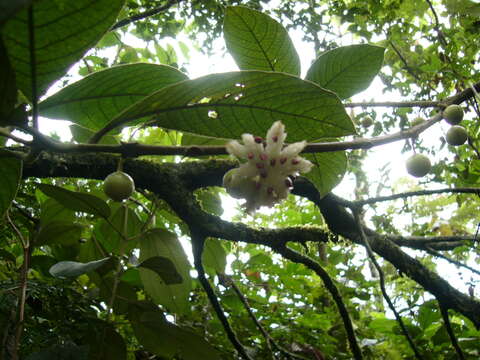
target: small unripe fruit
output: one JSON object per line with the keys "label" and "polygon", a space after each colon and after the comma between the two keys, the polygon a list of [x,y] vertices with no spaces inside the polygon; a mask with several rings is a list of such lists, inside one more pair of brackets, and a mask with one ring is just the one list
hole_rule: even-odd
{"label": "small unripe fruit", "polygon": [[370,116],[367,116],[362,119],[361,124],[364,128],[367,128],[373,125],[374,121],[373,120]]}
{"label": "small unripe fruit", "polygon": [[460,105],[452,104],[447,107],[443,112],[443,116],[447,123],[451,124],[452,125],[458,125],[463,119],[464,113],[462,108]]}
{"label": "small unripe fruit", "polygon": [[431,167],[431,163],[428,157],[422,154],[413,154],[406,162],[406,168],[408,173],[413,176],[418,177],[422,177],[426,175],[430,171]]}
{"label": "small unripe fruit", "polygon": [[426,121],[421,117],[417,117],[411,121],[411,125],[412,127],[417,126],[424,123]]}
{"label": "small unripe fruit", "polygon": [[455,126],[450,127],[446,134],[446,139],[447,143],[453,146],[458,146],[463,144],[467,141],[468,135],[467,131],[463,127],[458,125],[453,125]]}
{"label": "small unripe fruit", "polygon": [[110,198],[115,201],[120,202],[130,197],[135,189],[134,181],[129,175],[121,171],[117,171],[112,173],[105,178],[103,186],[105,194]]}

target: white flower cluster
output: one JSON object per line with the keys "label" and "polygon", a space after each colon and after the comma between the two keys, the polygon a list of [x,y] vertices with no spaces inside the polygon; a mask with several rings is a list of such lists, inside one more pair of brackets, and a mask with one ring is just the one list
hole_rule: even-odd
{"label": "white flower cluster", "polygon": [[255,137],[251,134],[242,134],[243,145],[235,140],[226,144],[227,152],[241,160],[247,160],[238,167],[229,171],[224,175],[223,184],[229,194],[234,197],[246,199],[246,212],[253,212],[261,206],[272,206],[286,198],[293,186],[291,177],[309,171],[314,164],[298,155],[306,145],[306,141],[298,142],[285,146],[284,142],[286,137],[285,127],[280,121],[276,121],[268,131],[265,140],[260,137]]}

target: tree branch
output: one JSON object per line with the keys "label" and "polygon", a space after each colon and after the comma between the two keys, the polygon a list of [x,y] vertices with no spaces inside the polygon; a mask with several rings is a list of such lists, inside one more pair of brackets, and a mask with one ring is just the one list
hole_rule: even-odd
{"label": "tree branch", "polygon": [[190,227],[195,270],[196,268],[199,280],[206,293],[209,300],[214,310],[223,326],[228,338],[238,352],[244,359],[253,360],[247,353],[243,346],[238,339],[230,325],[220,304],[214,292],[214,291],[205,275],[205,271],[202,262],[202,256],[205,240],[206,237],[194,228]]}
{"label": "tree branch", "polygon": [[119,21],[110,28],[110,31],[113,31],[119,28],[132,23],[136,21],[144,19],[151,16],[156,15],[167,10],[173,6],[181,2],[183,0],[169,0],[166,4],[152,9],[126,18]]}
{"label": "tree branch", "polygon": [[300,263],[312,270],[321,278],[325,286],[330,293],[336,304],[343,321],[350,347],[355,359],[358,360],[363,359],[362,353],[357,341],[351,320],[348,312],[338,289],[328,273],[314,260],[291,249],[284,245],[272,247],[273,250],[281,255],[285,258],[290,260],[296,263]]}
{"label": "tree branch", "polygon": [[439,305],[440,309],[445,325],[448,334],[450,338],[451,342],[457,353],[459,359],[461,360],[465,360],[464,354],[463,354],[462,350],[459,345],[456,337],[453,331],[449,317],[448,310],[448,309],[443,306],[441,302],[439,302]]}

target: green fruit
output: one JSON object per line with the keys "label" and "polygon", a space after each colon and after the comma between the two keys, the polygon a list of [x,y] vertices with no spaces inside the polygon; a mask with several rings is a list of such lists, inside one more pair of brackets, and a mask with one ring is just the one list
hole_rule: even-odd
{"label": "green fruit", "polygon": [[462,107],[460,105],[452,104],[454,105],[449,105],[443,112],[443,116],[447,123],[451,124],[452,125],[456,125],[460,123],[463,119],[464,114],[463,111]]}
{"label": "green fruit", "polygon": [[426,175],[430,171],[431,167],[431,163],[428,157],[422,154],[415,154],[409,158],[406,162],[406,168],[408,173],[413,176],[418,177],[422,177]]}
{"label": "green fruit", "polygon": [[453,146],[458,146],[463,144],[467,141],[468,135],[467,131],[463,127],[458,125],[453,125],[455,126],[450,127],[446,134],[446,139],[447,143]]}
{"label": "green fruit", "polygon": [[374,121],[373,120],[370,116],[366,116],[366,117],[362,119],[361,124],[363,127],[367,128],[373,125]]}
{"label": "green fruit", "polygon": [[121,202],[131,196],[135,188],[134,182],[132,178],[127,174],[121,171],[117,171],[112,173],[105,178],[103,186],[105,194],[110,198],[115,201]]}
{"label": "green fruit", "polygon": [[425,121],[426,120],[421,117],[417,117],[411,121],[411,125],[412,127],[417,126],[424,123]]}

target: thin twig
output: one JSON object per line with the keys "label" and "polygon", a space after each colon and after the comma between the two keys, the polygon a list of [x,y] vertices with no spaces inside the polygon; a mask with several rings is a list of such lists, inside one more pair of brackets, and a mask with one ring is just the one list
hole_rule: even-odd
{"label": "thin twig", "polygon": [[18,143],[20,143],[27,146],[31,146],[32,144],[32,142],[27,140],[22,139],[12,134],[6,129],[2,127],[0,127],[0,136],[6,137]]}
{"label": "thin twig", "polygon": [[450,338],[451,342],[457,353],[458,357],[460,360],[464,360],[465,358],[463,353],[462,350],[459,345],[456,337],[453,331],[449,317],[448,310],[440,301],[439,304],[440,309],[445,325],[448,334]]}
{"label": "thin twig", "polygon": [[292,358],[304,360],[305,358],[301,356],[292,353],[280,346],[271,336],[265,329],[260,322],[256,317],[251,308],[247,298],[244,295],[231,277],[224,274],[219,275],[223,283],[227,286],[231,286],[243,304],[248,313],[250,317],[257,327],[262,334],[266,341],[268,348],[272,352],[271,344],[272,345],[287,356],[288,358]]}
{"label": "thin twig", "polygon": [[119,28],[132,23],[136,21],[144,19],[148,17],[156,15],[162,12],[167,10],[174,5],[179,3],[183,0],[171,0],[166,3],[167,4],[152,9],[132,16],[121,20],[119,21],[111,27],[110,31],[113,31]]}
{"label": "thin twig", "polygon": [[442,254],[428,246],[425,246],[427,252],[432,255],[436,257],[441,258],[459,267],[462,267],[469,270],[474,273],[475,273],[480,276],[480,271],[470,266],[453,259],[446,256]]}
{"label": "thin twig", "polygon": [[423,190],[407,192],[371,198],[363,200],[358,200],[348,203],[347,207],[356,207],[368,204],[372,204],[380,202],[389,201],[399,199],[403,199],[408,197],[417,196],[425,196],[434,194],[453,193],[463,193],[480,194],[480,188],[447,188],[431,190]]}
{"label": "thin twig", "polygon": [[443,46],[447,46],[447,42],[443,33],[440,29],[440,24],[438,16],[434,7],[433,6],[432,2],[430,0],[426,0],[434,16],[435,23],[434,27],[438,35],[438,37]]}
{"label": "thin twig", "polygon": [[438,101],[414,101],[392,102],[387,101],[385,102],[358,102],[346,103],[343,105],[347,108],[356,107],[361,107],[365,108],[370,107],[393,107],[397,108],[412,107],[428,108],[435,107],[443,107],[443,103]]}
{"label": "thin twig", "polygon": [[30,66],[31,85],[32,99],[32,122],[33,128],[38,129],[38,101],[37,86],[36,59],[35,38],[34,17],[33,4],[29,7],[28,14],[28,22],[29,44]]}
{"label": "thin twig", "polygon": [[366,249],[368,256],[370,260],[374,265],[377,270],[379,275],[380,287],[384,298],[389,306],[401,328],[403,333],[407,340],[414,353],[416,358],[420,360],[423,359],[412,339],[400,315],[396,309],[388,294],[386,290],[385,283],[385,276],[381,267],[376,260],[375,256],[364,231],[358,208],[353,211],[355,221],[357,225],[358,230],[361,239]]}
{"label": "thin twig", "polygon": [[223,326],[228,338],[238,352],[244,359],[253,360],[247,353],[242,344],[241,344],[227,319],[223,310],[205,274],[205,271],[202,262],[202,256],[205,240],[205,236],[198,233],[194,229],[190,229],[191,233],[192,245],[195,269],[197,270],[199,280],[204,289],[213,308]]}
{"label": "thin twig", "polygon": [[322,280],[325,286],[330,293],[336,304],[343,321],[350,347],[355,359],[358,360],[363,359],[362,353],[357,341],[352,323],[349,314],[338,289],[326,270],[317,262],[312,259],[293,250],[283,244],[276,246],[272,246],[272,249],[284,257],[296,263],[301,263],[315,272]]}

